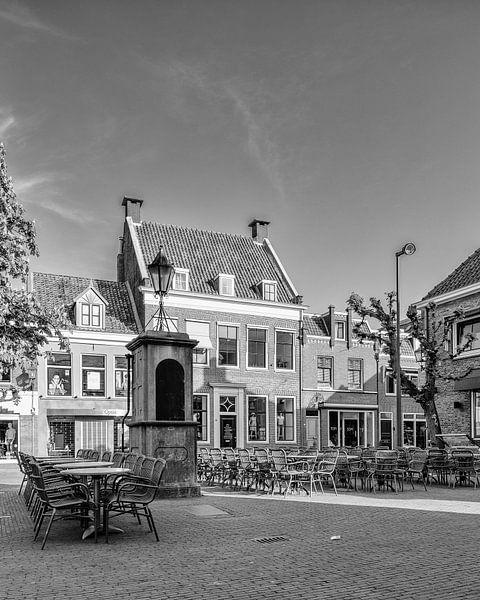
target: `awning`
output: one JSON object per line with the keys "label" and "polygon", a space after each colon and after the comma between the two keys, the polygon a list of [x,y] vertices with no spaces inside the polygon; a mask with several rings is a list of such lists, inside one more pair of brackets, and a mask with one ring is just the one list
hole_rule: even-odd
{"label": "awning", "polygon": [[469,390],[480,389],[480,369],[472,369],[466,376],[454,382],[454,391],[465,391]]}
{"label": "awning", "polygon": [[191,338],[198,341],[196,348],[203,349],[214,349],[209,335],[209,323],[193,321],[186,321],[186,331]]}

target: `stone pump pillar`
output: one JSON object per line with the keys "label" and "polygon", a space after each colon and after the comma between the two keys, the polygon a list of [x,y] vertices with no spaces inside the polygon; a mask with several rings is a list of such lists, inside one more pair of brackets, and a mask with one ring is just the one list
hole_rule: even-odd
{"label": "stone pump pillar", "polygon": [[126,346],[133,355],[132,382],[132,418],[130,424],[130,447],[132,452],[137,452],[147,456],[160,457],[167,461],[160,487],[159,497],[183,497],[200,495],[200,487],[196,480],[197,423],[193,418],[192,379],[193,372],[192,351],[197,342],[184,333],[161,331],[146,331],[139,335]]}

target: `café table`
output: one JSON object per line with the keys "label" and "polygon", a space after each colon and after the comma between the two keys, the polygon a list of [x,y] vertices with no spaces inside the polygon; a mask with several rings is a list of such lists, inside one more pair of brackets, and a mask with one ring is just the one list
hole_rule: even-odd
{"label": "caf\u00e9 table", "polygon": [[75,462],[64,463],[60,464],[61,469],[66,469],[89,468],[102,468],[109,467],[115,463],[108,461],[96,461],[92,462],[88,461],[79,461]]}
{"label": "caf\u00e9 table", "polygon": [[[71,476],[83,478],[91,478],[94,486],[93,491],[93,498],[95,507],[94,512],[94,524],[88,527],[82,535],[82,539],[85,539],[93,533],[97,542],[97,534],[103,530],[103,526],[101,523],[101,513],[100,509],[101,501],[101,482],[103,478],[112,475],[119,475],[129,473],[131,469],[120,467],[97,467],[90,465],[91,466],[81,468],[77,467],[60,471],[61,474]],[[123,530],[117,527],[109,526],[109,532],[123,533]]]}

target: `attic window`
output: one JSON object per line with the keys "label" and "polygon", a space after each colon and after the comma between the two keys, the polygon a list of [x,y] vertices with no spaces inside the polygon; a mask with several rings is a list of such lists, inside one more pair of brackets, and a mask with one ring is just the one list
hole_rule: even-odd
{"label": "attic window", "polygon": [[99,329],[103,329],[105,325],[105,307],[107,303],[101,295],[93,288],[89,287],[75,299],[75,321],[78,327],[86,327]]}
{"label": "attic window", "polygon": [[263,280],[260,284],[260,289],[263,300],[275,302],[277,299],[277,282],[268,280]]}
{"label": "attic window", "polygon": [[189,291],[189,270],[185,269],[175,268],[173,287],[174,290]]}
{"label": "attic window", "polygon": [[229,296],[235,296],[235,279],[234,275],[219,274],[217,279],[218,291],[220,295]]}

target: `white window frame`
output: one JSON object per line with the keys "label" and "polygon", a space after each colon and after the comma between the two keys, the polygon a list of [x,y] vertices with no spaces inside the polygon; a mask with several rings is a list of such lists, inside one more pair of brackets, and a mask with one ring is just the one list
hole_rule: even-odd
{"label": "white window frame", "polygon": [[[334,325],[335,329],[335,338],[336,340],[345,341],[346,339],[346,322],[341,320],[336,320]],[[341,337],[337,335],[338,328],[339,324],[343,326],[343,336]]]}
{"label": "white window frame", "polygon": [[[53,398],[75,398],[74,385],[74,357],[72,352],[67,352],[59,350],[57,351],[53,351],[47,354],[45,362],[45,379],[46,385],[45,389],[46,397]],[[49,393],[50,378],[50,374],[49,369],[55,369],[70,370],[70,393],[67,393],[59,395]],[[52,355],[53,356],[57,354],[66,355],[70,355],[70,365],[66,366],[58,366],[53,363],[49,363],[49,356]]]}
{"label": "white window frame", "polygon": [[[395,372],[388,368],[385,370],[384,383],[385,395],[389,397],[396,396],[396,383]],[[417,379],[417,386],[418,384],[419,375],[418,371],[412,370],[405,370],[401,369],[407,378],[416,377]],[[387,380],[390,376],[393,380],[393,392],[387,392]],[[402,390],[402,396],[408,396],[408,394]]]}
{"label": "white window frame", "polygon": [[[93,303],[81,300],[78,304],[79,304],[77,316],[80,319],[77,319],[77,324],[81,327],[85,327],[97,329],[104,329],[104,304],[97,302],[98,303]],[[93,308],[98,308],[99,312],[98,317],[99,324],[95,326],[92,322],[94,317],[93,312]],[[87,316],[88,323],[84,323],[84,316]],[[84,315],[84,307],[88,309],[86,315]]]}
{"label": "white window frame", "polygon": [[[246,370],[251,370],[268,371],[268,327],[262,326],[251,325],[247,325],[246,355]],[[266,332],[265,341],[265,366],[263,367],[249,366],[249,330],[263,330]]]}
{"label": "white window frame", "polygon": [[472,349],[468,349],[458,353],[457,349],[460,343],[459,337],[458,333],[459,327],[471,321],[480,322],[480,313],[475,314],[453,323],[453,352],[455,360],[463,358],[467,358],[476,356],[480,356],[480,347]]}
{"label": "white window frame", "polygon": [[[355,391],[359,392],[364,390],[365,378],[365,365],[363,359],[355,357],[347,357],[347,388],[351,391]],[[349,364],[350,360],[359,361],[361,366],[360,373],[361,382],[360,383],[360,387],[350,387],[349,382],[349,371],[352,369],[349,369]]]}
{"label": "white window frame", "polygon": [[[201,363],[193,362],[193,367],[198,368],[205,368],[209,367],[210,363],[210,348],[193,348],[192,357],[193,361],[193,353],[197,350],[205,350],[206,358],[206,363]],[[205,325],[208,330],[207,334],[210,340],[210,322],[196,319],[185,319],[185,329],[187,334],[193,335],[195,340],[195,333],[189,333],[188,328],[188,323],[196,323]]]}
{"label": "white window frame", "polygon": [[[291,329],[285,328],[279,328],[275,329],[275,333],[274,342],[275,346],[274,355],[274,370],[277,372],[295,372],[296,368],[296,345],[295,343],[296,331]],[[277,335],[279,332],[284,333],[288,333],[292,334],[292,369],[277,367]]]}
{"label": "white window frame", "polygon": [[[296,444],[297,434],[297,423],[296,425],[297,418],[297,414],[296,397],[291,395],[276,395],[275,398],[274,412],[275,414],[275,443],[282,444]],[[293,440],[280,440],[278,435],[277,418],[277,411],[278,403],[279,399],[292,399],[293,403]]]}
{"label": "white window frame", "polygon": [[[188,291],[190,290],[189,281],[189,269],[179,268],[175,268],[174,278],[173,283],[172,289],[178,291]],[[178,275],[185,276],[185,287],[181,286],[178,285],[177,276]]]}
{"label": "white window frame", "polygon": [[[277,282],[272,280],[262,280],[260,286],[261,287],[262,299],[266,301],[275,302],[277,301],[277,293],[278,289]],[[270,290],[267,295],[267,289],[270,288],[273,293],[273,299],[265,296],[270,295]]]}
{"label": "white window frame", "polygon": [[[246,417],[247,421],[246,426],[246,439],[247,443],[251,443],[257,445],[263,444],[268,445],[269,441],[269,406],[268,395],[262,394],[250,394],[246,396],[246,407],[247,405]],[[256,440],[250,439],[250,428],[249,421],[250,415],[249,402],[250,398],[261,398],[265,400],[265,440]]]}
{"label": "white window frame", "polygon": [[[108,358],[106,354],[93,352],[91,353],[82,353],[80,356],[80,392],[82,398],[91,399],[106,399],[108,396]],[[83,384],[83,373],[88,370],[102,372],[103,370],[104,378],[104,386],[103,395],[94,395],[96,394],[88,395],[84,395]],[[104,367],[83,367],[83,357],[87,356],[102,356],[104,359]]]}
{"label": "white window frame", "polygon": [[[216,333],[216,361],[217,367],[227,369],[240,369],[240,324],[236,323],[222,322],[217,322]],[[219,328],[223,326],[236,328],[237,332],[237,337],[236,360],[236,365],[228,365],[220,363],[219,358],[220,351],[219,344]]]}
{"label": "white window frame", "polygon": [[[203,396],[206,400],[206,409],[205,413],[206,423],[206,439],[204,440],[197,438],[197,444],[209,444],[210,438],[210,397],[208,393],[199,392],[201,393],[194,392],[192,395],[192,408],[193,406],[193,396]],[[195,409],[194,412],[195,414]]]}
{"label": "white window frame", "polygon": [[[217,276],[217,288],[219,295],[231,297],[235,297],[235,276],[230,274],[224,274],[222,273]],[[228,282],[231,286],[231,290],[225,290],[224,287]]]}

